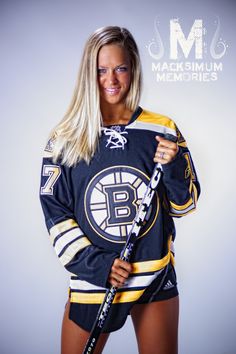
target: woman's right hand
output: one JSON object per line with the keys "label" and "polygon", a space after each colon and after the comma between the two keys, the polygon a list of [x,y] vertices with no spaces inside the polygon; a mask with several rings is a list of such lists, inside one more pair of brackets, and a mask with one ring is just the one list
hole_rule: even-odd
{"label": "woman's right hand", "polygon": [[119,288],[123,286],[128,278],[132,270],[132,268],[131,264],[125,261],[120,259],[121,258],[116,258],[113,263],[108,279],[108,281],[111,285]]}

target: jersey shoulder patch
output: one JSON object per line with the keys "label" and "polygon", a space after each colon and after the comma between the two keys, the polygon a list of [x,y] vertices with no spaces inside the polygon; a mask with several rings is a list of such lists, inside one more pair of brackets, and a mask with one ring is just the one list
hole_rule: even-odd
{"label": "jersey shoulder patch", "polygon": [[54,136],[49,139],[47,143],[43,153],[43,157],[52,157],[53,153],[54,145],[55,145],[56,133]]}

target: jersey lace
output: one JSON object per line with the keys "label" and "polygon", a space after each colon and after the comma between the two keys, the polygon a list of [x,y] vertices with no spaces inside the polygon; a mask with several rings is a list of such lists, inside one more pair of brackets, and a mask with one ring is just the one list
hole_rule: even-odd
{"label": "jersey lace", "polygon": [[124,149],[124,147],[127,142],[127,140],[124,136],[124,134],[128,134],[128,132],[126,131],[119,131],[116,126],[115,129],[110,128],[106,128],[104,129],[104,133],[107,137],[108,136],[106,147],[108,147],[111,149],[116,149],[120,148]]}

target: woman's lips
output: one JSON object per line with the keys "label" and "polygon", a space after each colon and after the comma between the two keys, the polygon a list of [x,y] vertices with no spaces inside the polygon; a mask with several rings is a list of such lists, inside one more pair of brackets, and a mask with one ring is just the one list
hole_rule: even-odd
{"label": "woman's lips", "polygon": [[120,92],[120,88],[106,88],[105,91],[107,93],[110,95],[115,95],[119,93]]}

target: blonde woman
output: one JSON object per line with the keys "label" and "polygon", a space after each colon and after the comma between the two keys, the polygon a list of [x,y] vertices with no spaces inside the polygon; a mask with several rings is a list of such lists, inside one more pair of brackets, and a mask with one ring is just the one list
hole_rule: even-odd
{"label": "blonde woman", "polygon": [[[118,286],[118,291],[105,325],[104,332],[100,337],[95,353],[101,353],[110,332],[120,329],[130,313],[134,325],[140,354],[176,354],[178,333],[178,293],[174,268],[173,243],[175,236],[173,217],[180,217],[195,209],[200,189],[190,154],[185,141],[172,120],[165,116],[147,111],[139,106],[141,87],[141,68],[138,48],[132,35],[127,29],[114,26],[109,26],[95,30],[86,43],[79,71],[77,83],[72,101],[64,118],[54,129],[44,152],[40,194],[41,202],[51,242],[62,264],[71,274],[69,298],[65,311],[62,327],[62,354],[77,354],[82,353],[106,290],[111,285]],[[124,245],[133,220],[156,162],[162,163],[163,169],[163,176],[140,234],[130,263],[120,260],[119,255]],[[178,137],[177,144],[164,138],[166,132]]]}

